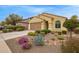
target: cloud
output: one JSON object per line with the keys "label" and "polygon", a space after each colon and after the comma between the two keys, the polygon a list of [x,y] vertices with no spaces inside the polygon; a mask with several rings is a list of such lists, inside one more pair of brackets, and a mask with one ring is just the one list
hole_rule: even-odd
{"label": "cloud", "polygon": [[0,18],[1,19],[5,18],[6,16],[12,13],[15,13],[20,15],[24,17],[25,18],[37,15],[44,12],[58,15],[63,16],[65,16],[69,18],[73,15],[78,15],[79,17],[79,5],[17,5],[19,6],[15,5],[14,6],[12,5],[8,5],[10,6],[5,5],[4,6],[0,6],[0,12],[1,10],[0,15],[1,15]]}
{"label": "cloud", "polygon": [[25,10],[23,11],[26,11],[30,13],[40,13],[49,11],[54,10],[53,6],[52,8],[48,6],[49,7],[44,7],[40,6],[42,7],[36,6],[37,7],[33,6],[22,6],[21,8]]}

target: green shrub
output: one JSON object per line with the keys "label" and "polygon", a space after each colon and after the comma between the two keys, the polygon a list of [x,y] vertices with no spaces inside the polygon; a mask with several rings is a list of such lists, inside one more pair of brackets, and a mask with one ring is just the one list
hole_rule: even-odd
{"label": "green shrub", "polygon": [[14,27],[19,28],[24,28],[26,27],[17,25]]}
{"label": "green shrub", "polygon": [[19,25],[15,26],[16,30],[17,31],[21,31],[25,30],[25,27],[23,26],[17,26]]}
{"label": "green shrub", "polygon": [[37,34],[34,32],[29,32],[28,35],[31,36],[35,36]]}
{"label": "green shrub", "polygon": [[45,32],[40,32],[41,35],[45,36],[46,35]]}
{"label": "green shrub", "polygon": [[40,34],[39,34],[35,37],[34,41],[36,46],[43,46],[44,44],[44,39],[42,35]]}
{"label": "green shrub", "polygon": [[18,31],[22,31],[26,28],[22,26],[19,26],[15,25],[17,26],[12,25],[9,25],[5,26],[5,29],[1,30],[6,33],[7,32],[11,32],[15,30]]}
{"label": "green shrub", "polygon": [[8,29],[8,32],[12,32],[14,30],[12,29]]}
{"label": "green shrub", "polygon": [[54,41],[55,41],[55,38],[50,39]]}
{"label": "green shrub", "polygon": [[25,29],[23,28],[17,28],[16,31],[23,31]]}
{"label": "green shrub", "polygon": [[64,30],[63,29],[62,34],[67,34],[67,32],[68,31]]}
{"label": "green shrub", "polygon": [[40,33],[40,30],[36,30],[35,33]]}
{"label": "green shrub", "polygon": [[7,29],[5,29],[1,30],[5,33],[7,33]]}
{"label": "green shrub", "polygon": [[15,30],[15,26],[11,25],[8,25],[4,28],[8,29],[12,29]]}
{"label": "green shrub", "polygon": [[50,30],[46,29],[40,31],[43,32],[46,34],[52,32]]}
{"label": "green shrub", "polygon": [[64,37],[61,35],[60,35],[56,37],[60,40],[64,40]]}
{"label": "green shrub", "polygon": [[79,34],[79,27],[75,28],[74,32],[77,34]]}
{"label": "green shrub", "polygon": [[3,29],[2,31],[5,33],[10,32],[14,31],[12,30],[14,29]]}
{"label": "green shrub", "polygon": [[57,32],[59,36],[60,34],[61,36],[62,32]]}

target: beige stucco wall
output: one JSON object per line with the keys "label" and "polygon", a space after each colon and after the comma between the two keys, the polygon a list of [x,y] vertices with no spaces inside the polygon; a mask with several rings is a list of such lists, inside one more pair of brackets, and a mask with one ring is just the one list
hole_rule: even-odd
{"label": "beige stucco wall", "polygon": [[[44,29],[46,28],[44,20],[48,21],[48,29],[52,31],[59,31],[66,30],[67,32],[67,30],[63,25],[64,21],[65,23],[66,18],[64,17],[57,16],[49,14],[40,14],[42,15],[38,15],[37,17],[32,18],[29,22],[29,24],[34,23],[41,22],[41,29],[39,30]],[[55,28],[55,23],[56,21],[60,21],[61,23],[61,28]],[[30,30],[30,27],[29,28]]]}
{"label": "beige stucco wall", "polygon": [[[63,25],[66,19],[67,18],[58,17],[54,17],[54,20],[52,22],[52,31],[59,31],[66,30],[67,32],[67,30]],[[60,21],[61,23],[61,28],[55,28],[55,23],[56,21]]]}
{"label": "beige stucco wall", "polygon": [[41,19],[37,17],[33,17],[29,22],[30,23],[42,22],[44,20],[41,20]]}
{"label": "beige stucco wall", "polygon": [[[47,20],[49,25],[48,26],[49,28],[47,29],[54,31],[59,31],[66,30],[67,32],[67,30],[63,25],[66,19],[65,17],[57,16],[49,14],[41,14],[40,17],[46,20],[46,22]],[[56,21],[60,21],[61,23],[61,28],[55,28],[55,23]]]}
{"label": "beige stucco wall", "polygon": [[[37,16],[44,20],[48,21],[48,29],[51,30],[52,30],[52,21],[53,19],[49,17],[47,17],[43,15],[41,15]],[[42,29],[44,29],[46,28],[44,21],[42,25],[43,26]],[[45,28],[43,28],[43,27],[44,27]]]}
{"label": "beige stucco wall", "polygon": [[41,15],[37,16],[43,20],[50,21],[52,18]]}

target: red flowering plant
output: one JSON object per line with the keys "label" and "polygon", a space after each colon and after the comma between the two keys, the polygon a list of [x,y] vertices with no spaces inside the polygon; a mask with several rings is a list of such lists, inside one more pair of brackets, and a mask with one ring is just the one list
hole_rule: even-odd
{"label": "red flowering plant", "polygon": [[26,37],[22,37],[18,40],[18,44],[24,49],[30,49],[31,48],[31,44],[29,43],[29,39]]}

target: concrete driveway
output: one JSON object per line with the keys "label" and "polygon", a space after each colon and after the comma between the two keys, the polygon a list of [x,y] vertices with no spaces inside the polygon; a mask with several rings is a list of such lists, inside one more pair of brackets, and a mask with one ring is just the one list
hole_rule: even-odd
{"label": "concrete driveway", "polygon": [[18,37],[25,35],[27,35],[28,32],[31,32],[29,31],[33,32],[35,31],[30,31],[32,30],[28,31],[20,31],[16,32],[4,33],[0,33],[0,53],[10,53],[11,51],[8,46],[5,42],[5,40],[7,40]]}
{"label": "concrete driveway", "polygon": [[6,40],[18,37],[22,36],[27,35],[28,32],[35,32],[31,30],[24,30],[26,31],[22,31],[14,32],[4,33],[0,34],[3,38],[5,40]]}

